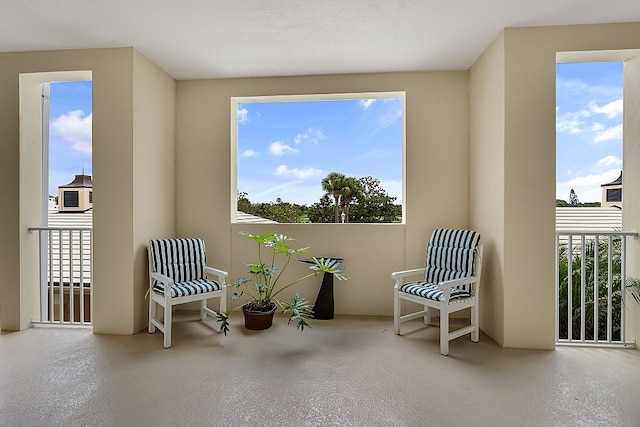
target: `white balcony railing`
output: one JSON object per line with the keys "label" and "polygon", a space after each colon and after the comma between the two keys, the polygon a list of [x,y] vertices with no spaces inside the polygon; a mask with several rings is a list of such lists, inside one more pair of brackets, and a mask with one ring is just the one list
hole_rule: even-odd
{"label": "white balcony railing", "polygon": [[85,227],[38,227],[29,229],[30,232],[38,232],[40,237],[40,296],[41,318],[39,323],[70,325],[90,325],[92,312],[92,229]]}
{"label": "white balcony railing", "polygon": [[626,260],[627,237],[637,238],[639,233],[618,231],[610,232],[588,232],[568,230],[556,232],[556,344],[609,346],[634,344],[625,342]]}

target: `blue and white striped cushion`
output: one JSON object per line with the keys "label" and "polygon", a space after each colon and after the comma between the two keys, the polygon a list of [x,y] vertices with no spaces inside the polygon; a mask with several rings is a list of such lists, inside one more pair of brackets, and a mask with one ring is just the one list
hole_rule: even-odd
{"label": "blue and white striped cushion", "polygon": [[[220,284],[214,281],[203,279],[197,279],[191,281],[175,283],[171,288],[171,296],[172,298],[185,296],[215,291],[221,289]],[[164,294],[164,284],[162,283],[156,282],[153,287],[154,291]]]}
{"label": "blue and white striped cushion", "polygon": [[[443,296],[444,292],[435,285],[431,283],[423,282],[412,282],[403,285],[400,289],[400,291],[408,294],[411,294],[437,301],[441,301]],[[460,298],[470,297],[471,296],[469,292],[463,289],[452,288],[449,300]]]}
{"label": "blue and white striped cushion", "polygon": [[158,272],[172,278],[176,283],[183,282],[187,282],[206,278],[205,268],[206,262],[205,247],[204,240],[200,238],[191,238],[187,239],[158,239],[149,241],[149,247],[152,271]]}
{"label": "blue and white striped cushion", "polygon": [[[427,251],[425,275],[424,282],[431,284],[436,284],[446,280],[455,279],[472,276],[474,269],[475,253],[481,237],[479,233],[470,230],[436,229],[433,233],[429,241]],[[455,288],[468,295],[470,292],[470,285],[464,285],[459,287]]]}

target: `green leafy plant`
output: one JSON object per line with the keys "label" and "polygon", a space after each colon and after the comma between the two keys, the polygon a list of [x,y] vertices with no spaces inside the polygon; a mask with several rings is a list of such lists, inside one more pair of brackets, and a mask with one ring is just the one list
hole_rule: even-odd
{"label": "green leafy plant", "polygon": [[[311,264],[309,268],[311,272],[303,276],[288,282],[281,280],[286,269],[290,263],[293,255],[309,255],[309,248],[292,248],[289,244],[293,239],[281,234],[270,232],[258,235],[242,232],[240,234],[254,241],[257,245],[257,263],[247,263],[252,279],[241,278],[230,285],[236,289],[232,295],[232,300],[237,300],[246,296],[246,301],[243,306],[248,310],[262,312],[266,312],[273,308],[274,304],[282,309],[283,313],[290,314],[289,323],[296,322],[297,329],[302,330],[309,326],[308,319],[313,317],[312,308],[306,300],[297,294],[291,301],[282,301],[278,297],[283,291],[321,273],[332,273],[337,280],[347,280],[343,273],[344,269],[336,259],[308,257]],[[242,306],[230,311],[218,313],[218,321],[221,325],[222,332],[226,335],[229,330],[229,314]]]}
{"label": "green leafy plant", "polygon": [[[579,246],[575,245],[570,249],[565,242],[560,244],[558,255],[559,292],[558,299],[559,309],[558,328],[558,338],[563,339],[580,339],[582,316],[585,315],[585,339],[590,340],[598,339],[603,340],[607,339],[607,331],[610,326],[612,333],[611,339],[618,342],[621,338],[622,308],[621,239],[617,235],[611,241],[611,249],[609,241],[604,239],[597,242],[590,239],[585,242],[584,253],[584,267]],[[584,280],[584,314],[580,305],[581,297],[581,285]],[[569,314],[569,293],[571,293],[572,309]],[[569,289],[569,263],[571,267],[571,286]],[[609,284],[609,263],[611,267],[611,283]],[[570,338],[568,321],[570,321],[572,333]],[[611,292],[611,299],[609,300],[609,285]],[[597,264],[595,255],[598,251]],[[584,270],[585,278],[581,277]],[[611,317],[607,316],[610,309]],[[598,337],[594,336],[597,329]]]}
{"label": "green leafy plant", "polygon": [[640,304],[640,279],[633,278],[629,277],[627,277],[625,283],[627,292],[631,295],[636,302],[636,303]]}

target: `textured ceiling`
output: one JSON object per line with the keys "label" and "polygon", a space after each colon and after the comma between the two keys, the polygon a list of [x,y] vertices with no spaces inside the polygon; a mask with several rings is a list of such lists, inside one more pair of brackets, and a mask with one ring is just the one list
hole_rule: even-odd
{"label": "textured ceiling", "polygon": [[133,46],[176,79],[184,79],[378,72],[468,69],[484,50],[505,27],[640,21],[640,1],[636,0],[457,0],[118,0],[0,0],[0,52]]}

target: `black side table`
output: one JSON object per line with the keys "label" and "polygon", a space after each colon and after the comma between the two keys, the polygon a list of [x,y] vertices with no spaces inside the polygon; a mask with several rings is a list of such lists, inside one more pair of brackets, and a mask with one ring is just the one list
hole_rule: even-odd
{"label": "black side table", "polygon": [[[325,272],[323,275],[322,283],[313,308],[314,314],[314,319],[327,320],[334,318],[334,281],[333,274]],[[326,257],[315,257],[318,259],[322,258],[337,261],[340,263],[344,261],[344,258]],[[314,264],[313,260],[309,259],[301,259],[298,261],[306,263]]]}

